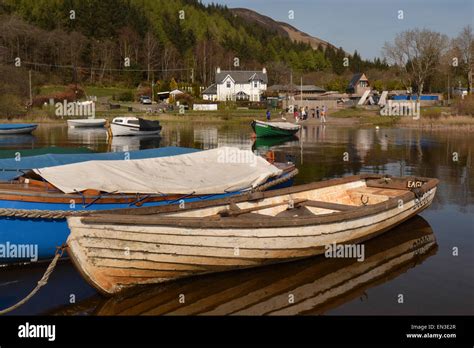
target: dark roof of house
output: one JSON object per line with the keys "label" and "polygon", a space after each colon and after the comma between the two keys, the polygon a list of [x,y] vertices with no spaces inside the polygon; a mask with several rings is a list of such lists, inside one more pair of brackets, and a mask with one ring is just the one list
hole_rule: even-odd
{"label": "dark roof of house", "polygon": [[275,85],[269,86],[267,90],[271,91],[280,92],[285,92],[289,91],[300,92],[300,91],[305,92],[311,92],[324,93],[326,90],[323,88],[318,86],[312,85],[303,85],[303,86],[292,84],[294,85]]}
{"label": "dark roof of house", "polygon": [[355,88],[357,84],[361,78],[364,74],[362,73],[358,73],[354,74],[350,82],[349,83],[348,88]]}
{"label": "dark roof of house", "polygon": [[215,84],[213,84],[211,85],[202,92],[202,94],[217,94],[217,85]]}
{"label": "dark roof of house", "polygon": [[227,71],[222,71],[216,74],[216,83],[221,83],[225,79],[228,74],[235,82],[239,84],[247,83],[254,80],[259,80],[264,83],[268,83],[268,78],[266,72],[265,74],[261,71]]}

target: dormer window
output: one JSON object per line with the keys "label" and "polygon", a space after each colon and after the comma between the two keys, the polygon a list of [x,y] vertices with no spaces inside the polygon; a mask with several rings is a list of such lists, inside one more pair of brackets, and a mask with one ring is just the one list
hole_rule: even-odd
{"label": "dormer window", "polygon": [[229,81],[226,82],[226,87],[229,88],[231,87],[231,82]]}
{"label": "dormer window", "polygon": [[258,81],[254,81],[254,88],[257,88],[258,86]]}

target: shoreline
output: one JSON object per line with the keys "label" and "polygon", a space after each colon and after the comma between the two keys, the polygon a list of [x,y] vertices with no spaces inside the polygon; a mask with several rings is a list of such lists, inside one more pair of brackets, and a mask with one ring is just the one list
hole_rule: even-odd
{"label": "shoreline", "polygon": [[[329,126],[344,127],[376,127],[405,128],[435,131],[460,131],[468,133],[474,132],[474,117],[470,116],[443,116],[436,118],[422,117],[418,120],[400,117],[379,116],[375,114],[360,116],[338,116],[336,111],[334,116],[329,113],[324,124]],[[214,114],[199,112],[195,113],[191,112],[187,112],[183,115],[177,114],[171,114],[149,115],[145,113],[121,113],[120,116],[132,116],[161,121],[166,122],[187,122],[212,123],[232,123],[251,122],[253,119],[266,120],[265,115],[261,115],[261,110],[249,112],[244,112],[221,112]],[[59,118],[55,119],[45,115],[32,115],[22,118],[0,119],[0,123],[27,123],[50,124],[66,124],[68,120]],[[318,119],[310,117],[306,120],[297,122],[300,125],[322,125],[323,123]],[[110,121],[119,114],[113,115],[97,115],[96,118],[104,118]],[[277,115],[271,118],[272,122],[286,121]],[[296,123],[293,117],[289,114],[285,117],[287,122],[292,123]]]}

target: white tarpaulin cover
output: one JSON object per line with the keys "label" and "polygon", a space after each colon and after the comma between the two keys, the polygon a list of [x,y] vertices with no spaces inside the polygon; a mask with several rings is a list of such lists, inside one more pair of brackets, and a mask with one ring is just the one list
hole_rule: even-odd
{"label": "white tarpaulin cover", "polygon": [[229,147],[222,147],[215,149],[174,156],[134,160],[91,161],[47,168],[33,169],[36,173],[63,192],[68,193],[90,189],[106,192],[135,193],[143,193],[210,194],[242,190],[257,186],[265,182],[268,178],[280,175],[282,171],[262,158],[247,150]]}
{"label": "white tarpaulin cover", "polygon": [[255,121],[258,123],[264,125],[268,125],[270,126],[288,130],[294,130],[299,129],[299,125],[297,125],[287,122],[271,122]]}

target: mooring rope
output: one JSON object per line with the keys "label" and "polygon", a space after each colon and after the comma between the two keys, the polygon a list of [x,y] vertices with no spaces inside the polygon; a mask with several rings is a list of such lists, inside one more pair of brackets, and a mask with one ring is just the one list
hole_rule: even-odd
{"label": "mooring rope", "polygon": [[270,181],[267,183],[257,187],[254,191],[254,192],[258,192],[267,190],[269,188],[280,184],[285,182],[289,180],[298,174],[299,171],[296,167],[294,170],[285,175],[280,178]]}
{"label": "mooring rope", "polygon": [[54,270],[58,261],[62,255],[65,248],[65,245],[57,248],[55,255],[53,259],[46,270],[42,278],[38,282],[35,288],[23,299],[12,306],[0,311],[0,315],[3,315],[12,311],[18,308],[23,305],[31,299],[40,289],[42,287],[48,283],[49,277]]}
{"label": "mooring rope", "polygon": [[57,220],[60,219],[64,219],[70,216],[80,216],[91,213],[96,211],[72,211],[56,210],[58,211],[50,210],[34,210],[22,209],[4,208],[0,208],[0,217],[30,218],[37,219],[53,219]]}

